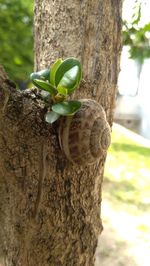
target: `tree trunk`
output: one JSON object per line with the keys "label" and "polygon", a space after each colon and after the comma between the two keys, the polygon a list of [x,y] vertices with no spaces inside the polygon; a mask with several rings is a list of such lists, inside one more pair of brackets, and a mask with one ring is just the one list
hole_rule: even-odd
{"label": "tree trunk", "polygon": [[[57,132],[59,122],[51,126],[44,121],[45,107],[36,90],[20,92],[15,89],[13,83],[9,81],[2,69],[0,69],[0,203],[0,262],[2,266],[74,266],[94,266],[94,257],[98,236],[102,229],[100,217],[101,189],[105,159],[104,155],[96,164],[84,167],[73,165],[65,158],[59,146]],[[35,69],[39,70],[50,65],[58,57],[66,58],[71,56],[76,57],[83,63],[84,81],[74,98],[91,98],[97,100],[105,109],[108,121],[112,126],[112,121],[117,79],[119,67],[121,20],[121,1],[83,0],[54,1],[50,0],[35,0]]]}

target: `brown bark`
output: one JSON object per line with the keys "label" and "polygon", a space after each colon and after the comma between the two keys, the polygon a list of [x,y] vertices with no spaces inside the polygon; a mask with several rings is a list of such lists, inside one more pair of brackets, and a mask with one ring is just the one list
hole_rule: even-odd
{"label": "brown bark", "polygon": [[[99,211],[101,200],[101,187],[105,158],[103,157],[95,165],[84,167],[75,166],[68,162],[59,147],[57,132],[59,122],[51,126],[44,121],[45,106],[36,91],[29,92],[28,90],[22,93],[16,90],[0,69],[0,204],[0,263],[4,266],[56,266],[80,266],[94,266],[94,256],[98,235],[102,229]],[[102,104],[106,112],[108,120],[111,126],[119,63],[121,22],[120,18],[121,8],[121,1],[83,0],[54,1],[50,0],[35,0],[35,69],[41,69],[48,66],[56,58],[73,56],[79,58],[83,64],[84,77],[86,81],[80,88],[75,97],[80,98],[93,98]]]}

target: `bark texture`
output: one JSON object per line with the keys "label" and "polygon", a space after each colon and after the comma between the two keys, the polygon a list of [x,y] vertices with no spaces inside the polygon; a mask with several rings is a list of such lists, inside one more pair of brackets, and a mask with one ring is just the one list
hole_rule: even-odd
{"label": "bark texture", "polygon": [[[59,122],[51,126],[44,121],[45,107],[36,90],[20,92],[16,90],[14,84],[10,82],[3,70],[0,67],[0,203],[0,263],[5,266],[94,266],[94,257],[98,236],[102,229],[100,217],[101,189],[105,159],[103,156],[95,165],[84,167],[75,166],[68,162],[59,146],[57,131]],[[112,126],[112,120],[117,79],[119,67],[121,20],[121,0],[109,0],[105,1],[99,0],[70,0],[66,1],[58,0],[35,0],[35,25],[34,29],[35,39],[35,69],[39,70],[50,65],[58,57],[66,58],[71,56],[79,58],[82,62],[85,82],[82,83],[74,98],[91,98],[100,102],[106,111],[108,121]]]}

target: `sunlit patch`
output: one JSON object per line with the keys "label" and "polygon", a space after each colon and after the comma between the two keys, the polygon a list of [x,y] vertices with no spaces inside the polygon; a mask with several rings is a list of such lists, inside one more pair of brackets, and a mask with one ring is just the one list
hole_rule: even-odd
{"label": "sunlit patch", "polygon": [[[112,143],[108,153],[104,176],[103,197],[101,213],[104,227],[104,231],[100,238],[100,247],[98,252],[99,260],[106,262],[102,265],[112,265],[116,266],[121,265],[144,266],[148,266],[150,261],[150,240],[149,236],[150,230],[150,142],[146,141],[135,134],[115,124],[113,125]],[[113,256],[117,253],[122,255],[120,256]]]}

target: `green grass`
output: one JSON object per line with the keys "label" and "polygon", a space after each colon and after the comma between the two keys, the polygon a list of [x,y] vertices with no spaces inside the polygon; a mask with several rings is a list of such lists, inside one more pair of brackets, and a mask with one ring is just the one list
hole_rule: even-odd
{"label": "green grass", "polygon": [[140,144],[135,140],[133,140],[133,135],[130,139],[130,135],[125,133],[126,131],[123,132],[118,126],[114,126],[112,136],[112,143],[108,153],[105,170],[105,175],[104,182],[105,186],[104,193],[107,193],[107,196],[112,200],[135,206],[140,210],[144,211],[148,209],[150,210],[150,148],[145,147]]}

